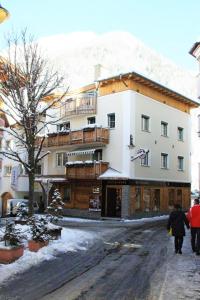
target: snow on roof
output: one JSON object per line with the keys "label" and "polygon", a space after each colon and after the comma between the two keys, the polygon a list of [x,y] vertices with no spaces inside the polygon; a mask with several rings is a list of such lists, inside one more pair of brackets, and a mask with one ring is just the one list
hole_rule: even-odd
{"label": "snow on roof", "polygon": [[107,170],[98,177],[98,179],[104,179],[102,180],[107,179],[129,179],[129,176],[126,174],[120,172],[112,168],[108,168]]}
{"label": "snow on roof", "polygon": [[35,180],[37,182],[47,183],[50,182],[62,182],[66,181],[66,178],[55,178],[57,177],[53,178],[54,177],[44,178],[36,177]]}

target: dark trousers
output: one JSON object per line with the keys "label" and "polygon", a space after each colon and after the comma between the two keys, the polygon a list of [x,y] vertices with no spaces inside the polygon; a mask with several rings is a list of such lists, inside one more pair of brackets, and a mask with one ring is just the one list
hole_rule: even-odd
{"label": "dark trousers", "polygon": [[191,230],[191,243],[192,249],[195,253],[196,250],[196,252],[200,252],[200,227],[192,227]]}
{"label": "dark trousers", "polygon": [[183,241],[183,236],[175,236],[174,239],[175,250],[178,251],[182,249]]}

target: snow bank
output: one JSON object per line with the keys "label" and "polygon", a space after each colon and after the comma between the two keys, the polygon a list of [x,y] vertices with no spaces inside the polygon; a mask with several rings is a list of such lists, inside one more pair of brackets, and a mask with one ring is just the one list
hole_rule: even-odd
{"label": "snow bank", "polygon": [[[88,248],[89,243],[91,243],[95,236],[95,232],[94,234],[87,232],[79,230],[69,229],[63,228],[62,235],[60,240],[50,241],[49,245],[41,249],[37,252],[31,252],[26,248],[22,257],[13,263],[8,265],[0,264],[0,285],[6,280],[12,276],[25,271],[33,266],[39,265],[42,261],[54,259],[58,253],[62,253],[70,251],[85,250]],[[25,231],[27,230],[22,230]]]}

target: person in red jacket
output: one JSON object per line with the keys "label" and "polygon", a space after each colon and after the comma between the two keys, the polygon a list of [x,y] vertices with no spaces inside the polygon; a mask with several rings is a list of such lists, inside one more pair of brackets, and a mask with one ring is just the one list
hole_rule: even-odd
{"label": "person in red jacket", "polygon": [[190,224],[191,232],[191,244],[193,252],[196,252],[196,255],[200,255],[200,206],[199,202],[200,203],[199,199],[195,199],[194,202],[194,204],[190,209],[187,214],[187,218]]}

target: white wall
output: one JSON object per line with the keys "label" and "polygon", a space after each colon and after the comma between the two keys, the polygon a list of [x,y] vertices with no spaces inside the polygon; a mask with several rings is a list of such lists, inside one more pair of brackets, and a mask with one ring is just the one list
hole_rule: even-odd
{"label": "white wall", "polygon": [[[132,178],[142,179],[161,180],[190,182],[190,117],[188,114],[132,91],[128,91],[104,96],[98,98],[98,109],[97,122],[103,126],[107,127],[107,114],[111,113],[115,113],[116,125],[115,129],[110,129],[110,142],[103,152],[103,160],[110,162],[110,166],[119,171],[127,174]],[[137,150],[141,148],[150,149],[150,159],[151,163],[150,167],[144,167],[140,165],[140,159],[131,162],[131,156],[136,154]],[[141,114],[149,116],[151,129],[149,133],[141,131]],[[165,170],[161,169],[161,152],[169,154],[169,169]],[[165,137],[161,136],[161,121],[168,123],[169,137]],[[177,156],[184,156],[184,171],[177,171]],[[184,127],[184,142],[178,141],[177,136],[177,127]],[[132,134],[135,148],[128,148],[130,134]]]}
{"label": "white wall", "polygon": [[[189,114],[183,112],[162,103],[140,94],[135,93],[133,97],[135,102],[136,116],[136,150],[140,148],[146,148],[150,150],[150,167],[141,167],[139,158],[135,162],[135,174],[136,178],[145,178],[159,180],[165,180],[189,182],[191,178],[190,173],[190,162],[191,164],[190,156],[191,148],[190,123],[191,119]],[[150,117],[150,132],[145,132],[141,130],[141,115],[143,114]],[[169,166],[168,170],[161,169],[161,152],[168,154],[169,160]],[[184,171],[177,171],[177,156],[184,156]],[[168,137],[161,136],[161,121],[168,123]],[[177,136],[177,128],[181,126],[184,130],[184,141],[178,141]]]}

